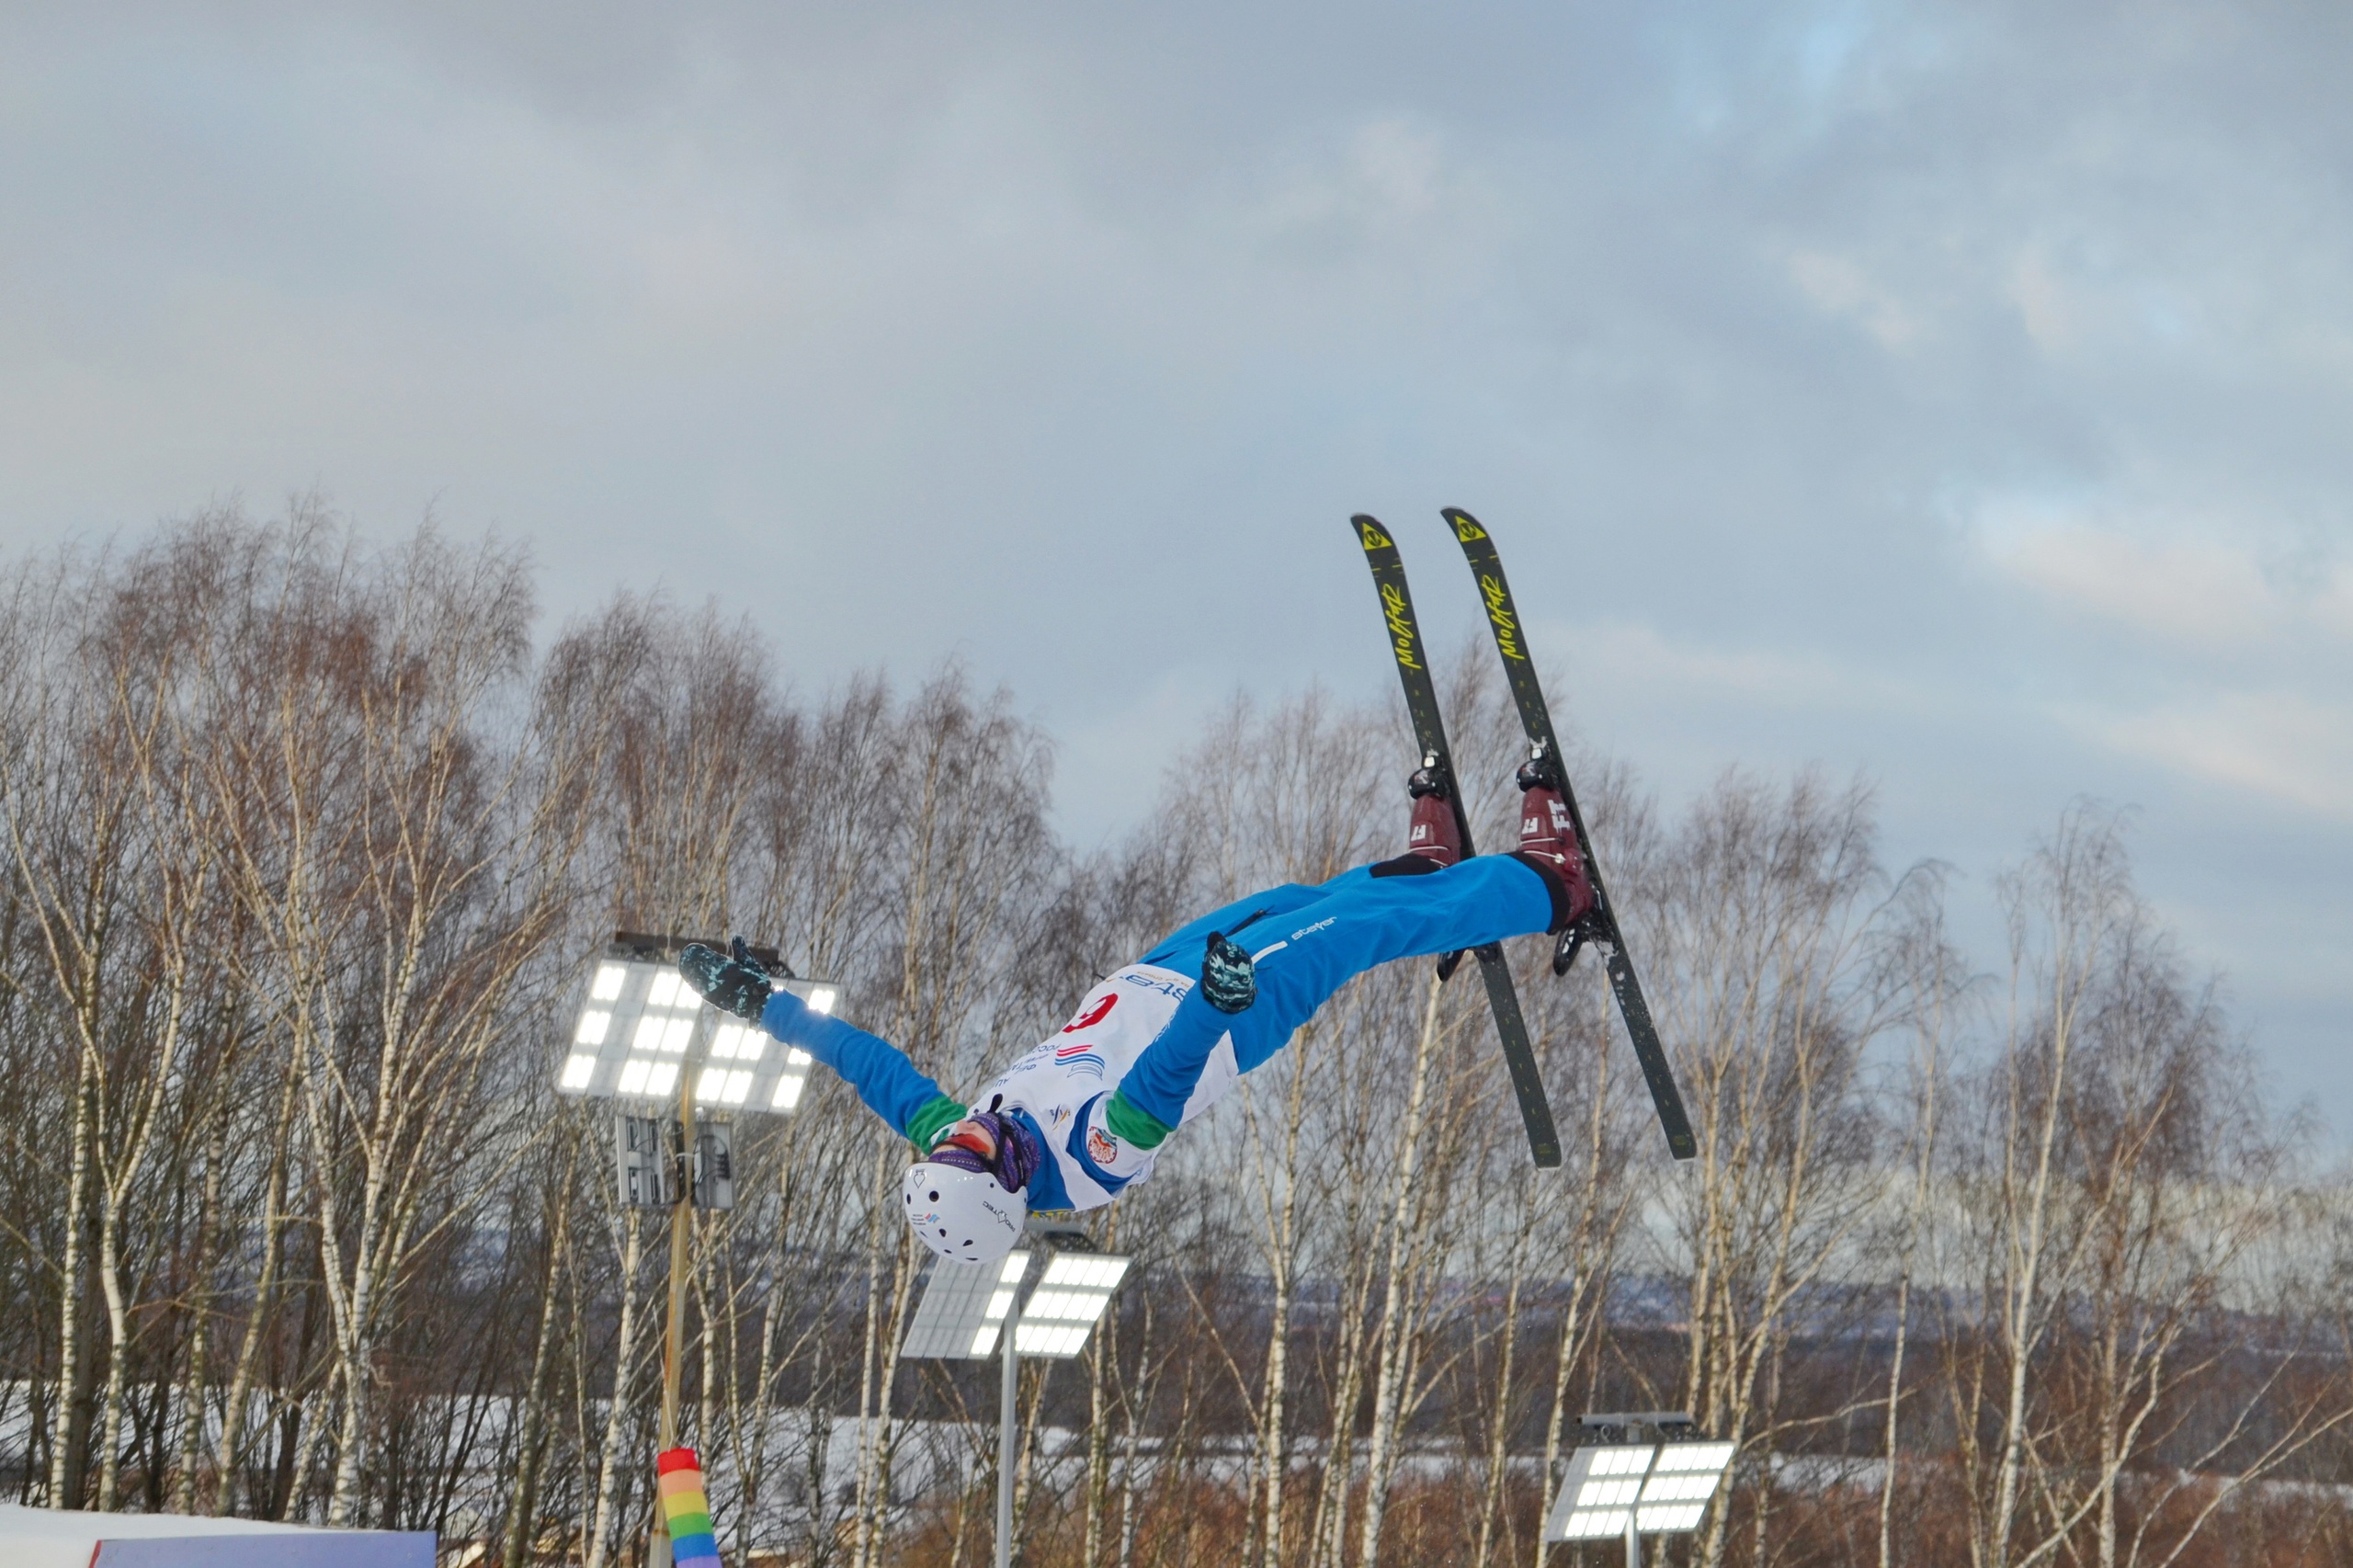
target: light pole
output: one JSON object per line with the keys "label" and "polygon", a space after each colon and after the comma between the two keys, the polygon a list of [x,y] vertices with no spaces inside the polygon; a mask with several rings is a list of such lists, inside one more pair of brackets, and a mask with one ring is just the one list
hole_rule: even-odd
{"label": "light pole", "polygon": [[[812,1057],[774,1040],[762,1029],[710,1009],[676,967],[688,938],[619,931],[592,973],[556,1087],[563,1096],[620,1101],[615,1130],[617,1176],[624,1205],[671,1210],[659,1449],[676,1447],[683,1362],[683,1324],[693,1208],[732,1210],[733,1187],[732,1121],[718,1119],[698,1128],[698,1104],[721,1116],[754,1111],[790,1113],[801,1101]],[[838,998],[837,985],[790,976],[773,949],[752,948],[750,953],[814,1011],[829,1014]],[[647,1568],[668,1568],[670,1539],[658,1513]],[[675,1097],[675,1120],[659,1115]]]}
{"label": "light pole", "polygon": [[1025,1300],[1022,1289],[1032,1261],[1032,1249],[1016,1250],[995,1266],[936,1261],[898,1355],[901,1358],[988,1359],[994,1351],[1000,1362],[1000,1398],[995,1562],[997,1568],[1010,1568],[1013,1538],[1014,1459],[1017,1446],[1017,1381],[1020,1358],[1069,1358],[1080,1355],[1132,1259],[1095,1252],[1084,1232],[1068,1222],[1032,1218],[1028,1233],[1048,1260],[1040,1277]]}
{"label": "light pole", "polygon": [[1640,1568],[1640,1536],[1694,1532],[1722,1481],[1736,1445],[1699,1437],[1689,1415],[1682,1413],[1649,1412],[1582,1416],[1586,1440],[1574,1450],[1544,1528],[1545,1541],[1623,1538],[1627,1568]]}
{"label": "light pole", "polygon": [[1017,1450],[1018,1334],[1021,1312],[1017,1301],[1010,1306],[1000,1346],[1000,1397],[998,1456],[994,1551],[994,1568],[1010,1568],[1014,1519],[1014,1457]]}

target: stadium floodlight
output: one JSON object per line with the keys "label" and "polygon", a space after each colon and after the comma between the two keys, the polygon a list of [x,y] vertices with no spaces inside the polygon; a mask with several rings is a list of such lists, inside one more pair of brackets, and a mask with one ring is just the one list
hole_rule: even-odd
{"label": "stadium floodlight", "polygon": [[1653,1413],[1586,1416],[1582,1421],[1591,1438],[1574,1451],[1544,1528],[1545,1540],[1623,1539],[1629,1565],[1639,1563],[1639,1536],[1695,1532],[1710,1502],[1720,1489],[1736,1445],[1698,1437],[1688,1414]]}
{"label": "stadium floodlight", "polygon": [[1021,1289],[1031,1268],[1031,1249],[1016,1249],[995,1267],[936,1260],[898,1354],[904,1358],[985,1359],[994,1356],[1001,1362],[995,1563],[1001,1568],[1010,1564],[1013,1467],[1005,1460],[1017,1451],[1017,1373],[1021,1358],[1067,1358],[1080,1354],[1133,1260],[1126,1256],[1094,1253],[1085,1233],[1068,1221],[1031,1217],[1025,1229],[1046,1252],[1047,1265],[1024,1302]]}
{"label": "stadium floodlight", "polygon": [[[733,1207],[733,1115],[750,1111],[790,1113],[802,1097],[812,1057],[805,1051],[783,1047],[763,1030],[710,1007],[676,969],[687,938],[619,931],[590,974],[556,1085],[566,1097],[618,1100],[615,1154],[622,1201],[673,1211],[658,1446],[665,1450],[676,1446],[683,1362],[683,1321],[692,1210],[725,1210]],[[792,977],[773,949],[750,948],[752,955],[815,1011],[831,1013],[840,990],[830,982]],[[647,1562],[666,1564],[671,1561],[666,1523],[655,1520]]]}
{"label": "stadium floodlight", "polygon": [[[619,932],[591,974],[558,1078],[558,1093],[571,1096],[667,1104],[678,1097],[682,1077],[692,1084],[694,1104],[716,1113],[758,1111],[790,1113],[801,1103],[812,1061],[808,1052],[778,1043],[762,1029],[709,1008],[675,967],[686,939]],[[788,976],[779,983],[821,1013],[831,1013],[840,994],[836,983]],[[751,949],[774,973],[783,969],[772,949]]]}

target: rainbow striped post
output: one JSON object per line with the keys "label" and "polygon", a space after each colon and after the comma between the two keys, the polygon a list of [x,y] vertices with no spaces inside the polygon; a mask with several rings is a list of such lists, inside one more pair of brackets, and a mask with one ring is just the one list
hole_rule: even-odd
{"label": "rainbow striped post", "polygon": [[705,1488],[695,1449],[678,1447],[660,1454],[657,1460],[659,1499],[669,1536],[674,1568],[723,1568],[715,1542]]}

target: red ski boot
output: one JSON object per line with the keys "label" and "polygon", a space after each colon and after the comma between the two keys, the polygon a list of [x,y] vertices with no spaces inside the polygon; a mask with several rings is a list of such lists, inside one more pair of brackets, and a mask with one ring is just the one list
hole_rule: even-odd
{"label": "red ski boot", "polygon": [[1408,789],[1413,800],[1406,853],[1375,864],[1370,869],[1375,877],[1429,874],[1457,864],[1462,857],[1461,836],[1445,780],[1432,758],[1408,778]]}
{"label": "red ski boot", "polygon": [[1561,791],[1552,784],[1552,773],[1540,758],[1531,758],[1518,768],[1518,782],[1522,793],[1518,858],[1557,879],[1552,932],[1564,932],[1592,912],[1597,903],[1573,823]]}
{"label": "red ski boot", "polygon": [[1409,777],[1408,789],[1414,802],[1409,826],[1408,854],[1426,858],[1440,869],[1457,864],[1461,858],[1461,841],[1452,801],[1446,790],[1445,783],[1433,767],[1427,765]]}

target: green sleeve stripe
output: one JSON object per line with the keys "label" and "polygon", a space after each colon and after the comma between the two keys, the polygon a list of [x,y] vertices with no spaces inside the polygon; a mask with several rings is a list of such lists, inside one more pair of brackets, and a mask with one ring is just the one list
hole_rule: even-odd
{"label": "green sleeve stripe", "polygon": [[940,1131],[967,1116],[967,1106],[940,1094],[925,1105],[911,1119],[904,1131],[919,1153],[928,1153]]}
{"label": "green sleeve stripe", "polygon": [[1106,1108],[1106,1121],[1115,1136],[1141,1149],[1154,1149],[1165,1140],[1173,1130],[1147,1112],[1132,1105],[1126,1097],[1123,1089],[1115,1091]]}

